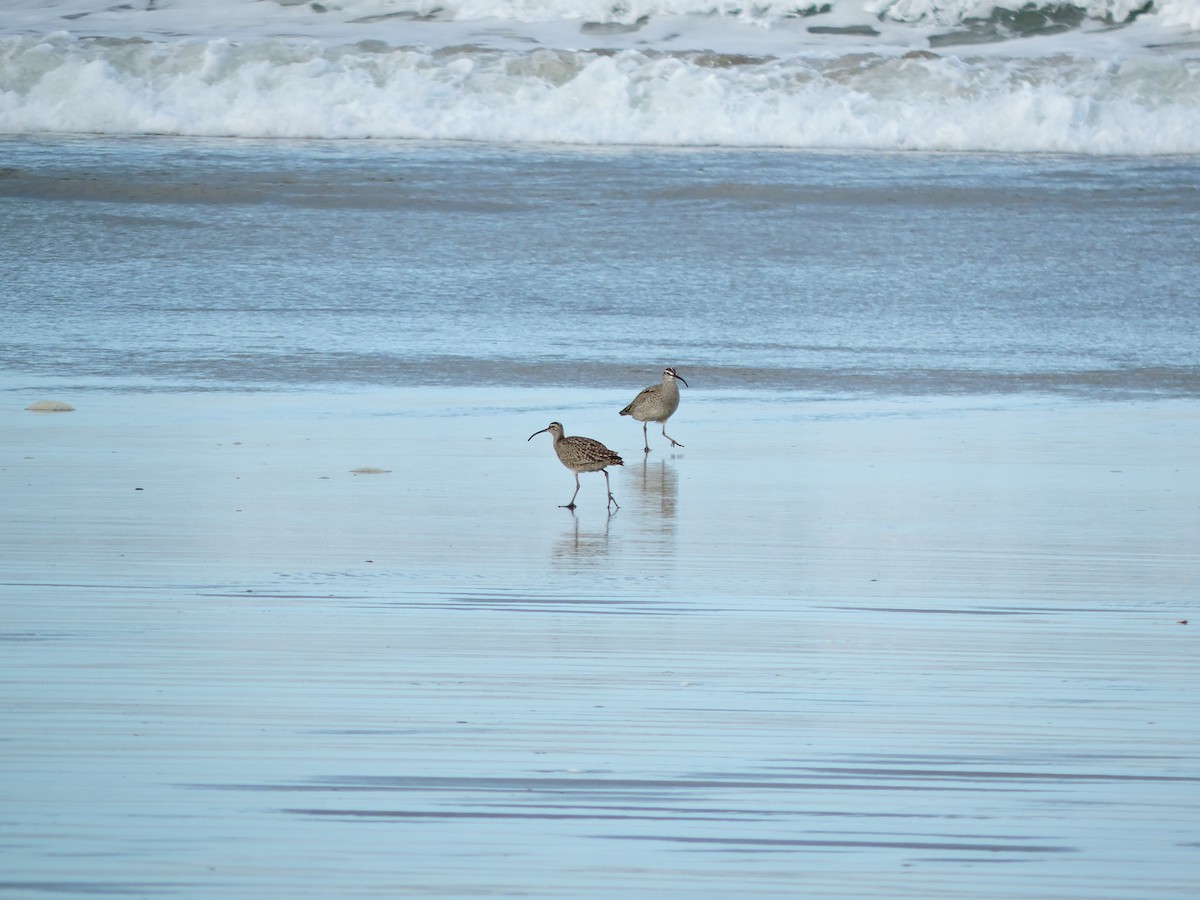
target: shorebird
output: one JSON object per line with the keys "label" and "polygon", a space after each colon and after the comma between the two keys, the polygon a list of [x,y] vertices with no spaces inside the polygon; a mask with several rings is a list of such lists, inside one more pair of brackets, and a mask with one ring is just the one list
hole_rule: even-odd
{"label": "shorebird", "polygon": [[563,426],[557,422],[551,422],[547,427],[531,435],[526,441],[537,435],[548,431],[552,436],[554,450],[561,463],[575,474],[575,492],[568,504],[561,507],[575,510],[575,499],[580,488],[579,473],[600,471],[604,474],[608,496],[609,506],[620,508],[612,493],[606,467],[610,465],[624,465],[621,457],[598,441],[583,436],[564,436]]}
{"label": "shorebird", "polygon": [[620,413],[620,415],[631,415],[635,420],[642,421],[646,454],[650,451],[647,433],[647,422],[652,421],[662,423],[662,435],[670,441],[672,447],[684,447],[665,432],[665,422],[678,408],[680,396],[675,380],[682,381],[686,387],[688,382],[677,374],[674,368],[668,367],[664,369],[662,383],[644,388]]}

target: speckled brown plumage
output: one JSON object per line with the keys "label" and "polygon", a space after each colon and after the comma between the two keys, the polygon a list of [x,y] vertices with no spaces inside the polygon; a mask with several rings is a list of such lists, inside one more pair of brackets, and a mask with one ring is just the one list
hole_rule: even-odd
{"label": "speckled brown plumage", "polygon": [[575,509],[574,501],[579,491],[579,473],[600,471],[605,475],[609,505],[619,507],[612,493],[606,467],[612,465],[623,465],[622,458],[600,442],[590,438],[579,436],[565,436],[563,426],[557,422],[551,422],[548,427],[530,435],[527,441],[538,434],[548,431],[552,436],[554,450],[561,463],[575,474],[576,489],[571,499],[563,508]]}
{"label": "speckled brown plumage", "polygon": [[663,423],[662,435],[670,441],[672,447],[684,447],[665,432],[665,423],[678,408],[680,400],[680,395],[676,380],[682,381],[687,386],[686,380],[679,376],[673,368],[667,367],[664,371],[662,383],[644,388],[619,414],[630,415],[636,420],[643,422],[644,444],[644,452],[649,453],[647,422],[652,421]]}

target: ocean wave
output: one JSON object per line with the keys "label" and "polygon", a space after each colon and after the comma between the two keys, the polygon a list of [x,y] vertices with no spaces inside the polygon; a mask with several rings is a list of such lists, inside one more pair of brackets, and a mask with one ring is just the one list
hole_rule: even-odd
{"label": "ocean wave", "polygon": [[1124,61],[1063,55],[1047,58],[965,57],[927,52],[780,57],[654,50],[593,51],[396,47],[373,41],[337,45],[292,39],[159,41],[80,38],[61,33],[43,37],[0,37],[0,133],[38,132],[306,138],[374,138],[598,144],[1159,154],[1200,153],[1200,60],[1146,54]]}
{"label": "ocean wave", "polygon": [[[807,0],[561,0],[208,0],[201,5],[185,0],[145,0],[116,4],[108,0],[6,0],[0,34],[27,34],[65,30],[77,36],[133,37],[154,35],[184,37],[262,37],[283,35],[345,38],[350,30],[396,44],[399,32],[424,31],[421,40],[454,42],[467,30],[496,42],[554,41],[574,34],[580,41],[667,40],[684,44],[696,37],[720,43],[770,35],[783,47],[814,36],[918,45],[945,29],[990,40],[1128,25],[1138,20],[1152,20],[1165,30],[1200,31],[1200,5],[1194,0]],[[730,46],[710,46],[716,50],[731,50]]]}
{"label": "ocean wave", "polygon": [[1141,13],[1151,11],[1155,5],[1144,0],[1079,0],[1073,3],[1051,2],[1015,2],[1008,5],[990,0],[868,0],[863,7],[866,11],[902,22],[935,22],[941,25],[955,25],[974,19],[987,19],[993,16],[1007,14],[1013,17],[1021,13],[1044,17],[1070,15],[1118,24],[1127,22]]}
{"label": "ocean wave", "polygon": [[[739,0],[416,0],[412,2],[381,2],[377,0],[337,0],[321,4],[330,9],[365,12],[369,8],[379,14],[406,15],[462,21],[473,21],[496,18],[527,22],[572,19],[630,22],[657,16],[716,16],[755,21],[794,18],[840,7],[904,21],[937,21],[943,24],[959,22],[967,18],[989,15],[993,9],[1006,5],[995,0],[758,0],[749,4]],[[1120,23],[1155,4],[1146,0],[1077,0],[1073,3],[1049,0],[1039,4],[1023,0],[1010,0],[1012,11],[1039,6],[1046,8],[1073,6],[1080,8],[1089,17]],[[284,1],[279,5],[301,5]]]}

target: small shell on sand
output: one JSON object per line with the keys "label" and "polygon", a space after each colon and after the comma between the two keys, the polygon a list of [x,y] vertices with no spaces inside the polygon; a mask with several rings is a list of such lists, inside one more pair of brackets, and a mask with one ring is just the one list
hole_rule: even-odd
{"label": "small shell on sand", "polygon": [[386,474],[391,473],[392,470],[374,467],[362,467],[351,470],[352,474],[361,475]]}
{"label": "small shell on sand", "polygon": [[74,407],[62,401],[50,400],[40,400],[26,407],[26,410],[37,412],[62,412],[75,411]]}

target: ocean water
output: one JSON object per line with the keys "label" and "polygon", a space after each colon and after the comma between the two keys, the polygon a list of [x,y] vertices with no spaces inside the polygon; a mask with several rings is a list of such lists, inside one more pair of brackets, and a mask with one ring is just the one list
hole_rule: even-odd
{"label": "ocean water", "polygon": [[[1195,603],[1200,576],[1200,131],[1196,3],[1099,0],[1038,8],[957,2],[527,2],[9,0],[0,14],[0,885],[0,896],[263,897],[478,896],[1186,899],[1196,895],[1197,746]],[[577,510],[558,509],[575,485],[538,430],[555,418],[625,454],[611,476],[620,509],[605,509],[601,476],[583,475]],[[669,363],[688,379],[670,447],[616,412]],[[39,399],[70,401],[71,413],[26,412]]]}
{"label": "ocean water", "polygon": [[616,145],[776,147],[865,150],[998,151],[1153,155],[1200,152],[1200,12],[1194,0],[1082,0],[1073,4],[997,4],[972,0],[836,0],[814,4],[774,0],[749,5],[718,0],[419,2],[364,0],[309,2],[218,0],[201,5],[170,0],[113,5],[101,0],[13,0],[0,20],[0,133],[81,133],[314,138],[380,138]]}
{"label": "ocean water", "polygon": [[26,380],[212,388],[444,384],[626,384],[670,361],[710,388],[756,386],[829,393],[1070,391],[1195,393],[1200,169],[1200,16],[1191,2],[1106,0],[1041,8],[924,1],[736,4],[678,0],[637,3],[246,2],[110,4],[10,2],[0,25],[0,185],[8,340],[0,350],[0,370]]}
{"label": "ocean water", "polygon": [[848,153],[718,149],[596,148],[395,142],[26,136],[1,139],[5,339],[0,367],[12,384],[213,390],[438,385],[628,386],[673,363],[702,389],[756,387],[817,395],[1054,392],[1195,396],[1200,390],[1200,160],[1179,158]]}

